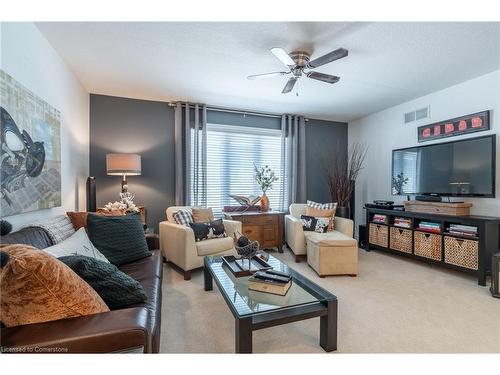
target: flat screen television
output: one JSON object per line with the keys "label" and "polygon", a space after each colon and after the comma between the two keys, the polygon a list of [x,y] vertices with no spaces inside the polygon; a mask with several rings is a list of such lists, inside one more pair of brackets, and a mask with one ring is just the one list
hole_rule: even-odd
{"label": "flat screen television", "polygon": [[398,195],[416,194],[425,195],[475,197],[495,197],[496,135],[490,135],[481,137],[465,139],[443,143],[393,150],[392,155],[392,195]]}

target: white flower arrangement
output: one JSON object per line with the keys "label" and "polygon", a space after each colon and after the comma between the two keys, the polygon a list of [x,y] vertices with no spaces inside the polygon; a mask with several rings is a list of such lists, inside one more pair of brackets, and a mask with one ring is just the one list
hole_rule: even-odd
{"label": "white flower arrangement", "polygon": [[274,171],[266,165],[259,169],[254,163],[254,168],[255,174],[254,179],[257,183],[261,189],[264,195],[268,189],[272,189],[273,183],[277,181],[278,177],[276,176]]}
{"label": "white flower arrangement", "polygon": [[136,213],[140,211],[138,207],[133,203],[134,195],[129,192],[120,193],[120,201],[110,202],[103,207],[108,211],[112,211],[121,210],[127,213]]}

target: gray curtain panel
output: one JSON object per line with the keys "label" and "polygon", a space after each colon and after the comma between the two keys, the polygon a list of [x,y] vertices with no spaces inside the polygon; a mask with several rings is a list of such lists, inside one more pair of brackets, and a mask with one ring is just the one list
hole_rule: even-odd
{"label": "gray curtain panel", "polygon": [[207,112],[206,105],[198,104],[183,103],[177,102],[175,109],[175,167],[176,205],[206,206],[207,202],[206,175],[206,130]]}
{"label": "gray curtain panel", "polygon": [[303,116],[289,115],[283,115],[281,120],[282,140],[281,144],[282,150],[282,168],[285,172],[280,187],[283,193],[281,194],[282,200],[281,209],[286,211],[291,203],[305,203],[307,198],[305,144],[305,120]]}

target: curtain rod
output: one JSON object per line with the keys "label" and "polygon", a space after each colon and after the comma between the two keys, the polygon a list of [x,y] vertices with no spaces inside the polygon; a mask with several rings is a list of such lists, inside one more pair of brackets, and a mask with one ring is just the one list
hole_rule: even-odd
{"label": "curtain rod", "polygon": [[[282,116],[278,114],[259,112],[250,111],[238,110],[231,109],[220,107],[207,106],[207,110],[221,112],[240,114],[257,116],[275,118],[281,118]],[[172,107],[175,107],[177,103],[175,102],[169,102],[168,105]],[[190,109],[191,108],[195,108],[193,104],[189,104]],[[305,121],[308,121],[310,119],[304,118]],[[182,106],[187,106],[183,102]]]}

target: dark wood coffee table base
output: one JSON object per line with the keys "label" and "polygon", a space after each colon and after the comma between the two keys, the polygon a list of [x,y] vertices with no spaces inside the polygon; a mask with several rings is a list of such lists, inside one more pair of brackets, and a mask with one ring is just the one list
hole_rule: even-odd
{"label": "dark wood coffee table base", "polygon": [[[266,312],[259,313],[246,317],[239,317],[231,307],[231,303],[227,299],[224,293],[221,293],[229,306],[235,318],[235,353],[253,353],[253,331],[280,325],[313,318],[320,317],[320,345],[327,353],[337,349],[337,327],[338,305],[336,297],[328,293],[325,302],[320,302]],[[204,271],[204,287],[205,291],[209,291],[213,290],[213,277],[210,267],[205,266]],[[312,292],[316,291],[321,294],[324,290],[300,275],[300,279],[294,281],[304,287],[306,287]],[[291,272],[298,275],[294,270]],[[218,280],[215,278],[217,285]],[[219,289],[222,287],[218,285]]]}

